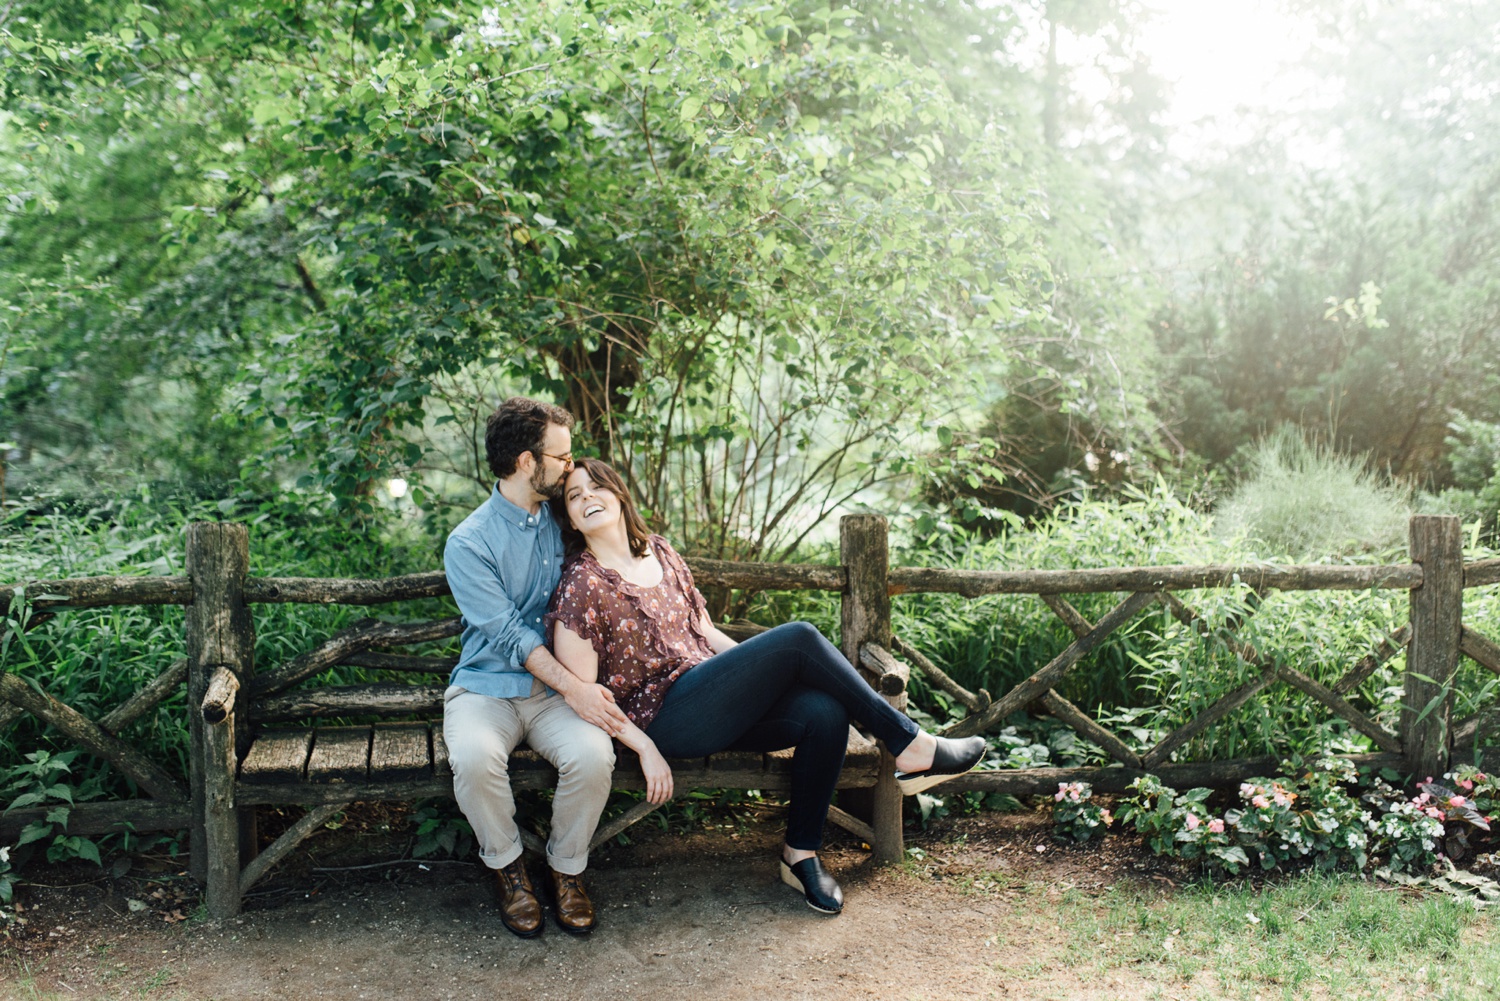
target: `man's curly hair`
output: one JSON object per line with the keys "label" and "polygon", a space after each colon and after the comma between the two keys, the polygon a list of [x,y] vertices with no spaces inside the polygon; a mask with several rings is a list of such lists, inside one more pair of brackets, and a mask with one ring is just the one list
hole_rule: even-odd
{"label": "man's curly hair", "polygon": [[571,430],[576,420],[566,409],[547,403],[523,397],[513,397],[500,404],[487,420],[485,440],[486,456],[491,471],[497,479],[504,479],[515,472],[520,455],[529,451],[537,454],[539,459],[547,426],[554,424]]}

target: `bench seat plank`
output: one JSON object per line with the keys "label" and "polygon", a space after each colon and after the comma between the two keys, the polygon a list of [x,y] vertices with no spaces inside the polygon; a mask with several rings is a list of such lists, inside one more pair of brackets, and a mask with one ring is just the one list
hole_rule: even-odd
{"label": "bench seat plank", "polygon": [[315,733],[312,752],[308,761],[307,782],[322,784],[329,783],[362,782],[367,778],[372,729],[368,727],[319,728]]}
{"label": "bench seat plank", "polygon": [[306,772],[307,761],[314,733],[310,727],[293,730],[274,730],[262,732],[254,741],[240,767],[239,778],[242,783],[269,784],[302,781]]}
{"label": "bench seat plank", "polygon": [[428,779],[432,773],[432,755],[429,725],[423,722],[377,723],[373,729],[370,757],[369,778],[373,782]]}

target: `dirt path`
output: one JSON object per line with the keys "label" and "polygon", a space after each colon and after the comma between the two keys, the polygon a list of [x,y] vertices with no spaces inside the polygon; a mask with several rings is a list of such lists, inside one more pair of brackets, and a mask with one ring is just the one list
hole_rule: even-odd
{"label": "dirt path", "polygon": [[846,913],[833,919],[817,915],[775,877],[776,835],[769,830],[671,835],[652,831],[632,846],[610,848],[594,860],[590,888],[601,912],[597,933],[577,940],[550,928],[540,940],[519,941],[499,925],[485,874],[472,864],[405,864],[313,874],[306,859],[303,872],[286,873],[239,918],[221,923],[190,918],[194,901],[173,899],[172,890],[189,884],[137,874],[52,890],[32,889],[26,934],[3,948],[8,983],[0,995],[21,998],[327,998],[580,999],[708,997],[733,1000],[882,998],[924,999],[1120,995],[1124,984],[1027,985],[1050,950],[1036,917],[1046,907],[1035,883],[1086,888],[1101,883],[1097,853],[1087,869],[1046,843],[1045,828],[1023,817],[967,821],[956,842],[930,841],[919,865],[877,871],[860,847],[845,840],[824,855],[846,890]]}

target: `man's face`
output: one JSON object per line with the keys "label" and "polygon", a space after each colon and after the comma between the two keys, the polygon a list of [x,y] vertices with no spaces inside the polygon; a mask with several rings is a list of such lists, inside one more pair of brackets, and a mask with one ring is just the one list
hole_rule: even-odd
{"label": "man's face", "polygon": [[571,456],[571,434],[567,428],[554,424],[547,427],[539,454],[533,453],[537,461],[530,482],[532,489],[543,498],[554,499],[562,496],[564,479],[573,466],[571,458],[565,461],[559,456]]}

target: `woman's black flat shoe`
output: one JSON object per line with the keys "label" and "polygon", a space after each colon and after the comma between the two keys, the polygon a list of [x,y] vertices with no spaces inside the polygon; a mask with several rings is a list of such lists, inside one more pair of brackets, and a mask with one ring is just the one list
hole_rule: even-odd
{"label": "woman's black flat shoe", "polygon": [[909,773],[897,771],[894,776],[903,795],[913,795],[958,775],[971,771],[982,759],[986,750],[986,743],[983,737],[978,735],[959,739],[938,737],[932,766],[927,770]]}
{"label": "woman's black flat shoe", "polygon": [[788,885],[803,892],[807,904],[813,909],[826,914],[840,914],[843,904],[842,892],[837,882],[822,867],[818,858],[814,856],[789,866],[783,859],[780,870],[782,881]]}

